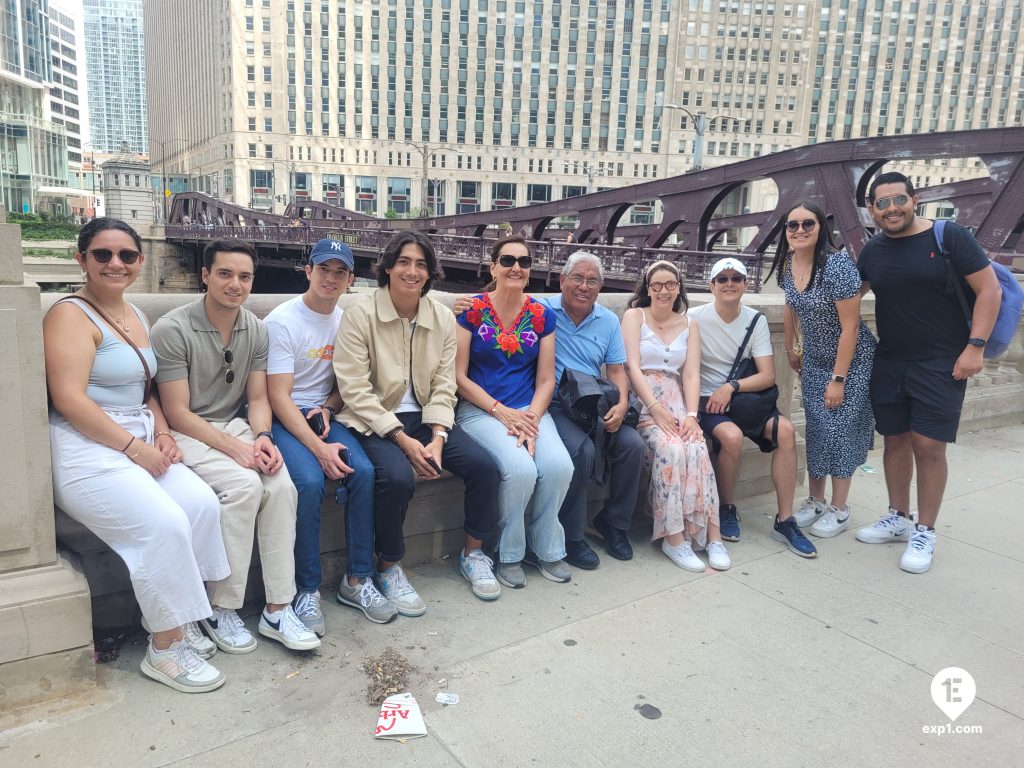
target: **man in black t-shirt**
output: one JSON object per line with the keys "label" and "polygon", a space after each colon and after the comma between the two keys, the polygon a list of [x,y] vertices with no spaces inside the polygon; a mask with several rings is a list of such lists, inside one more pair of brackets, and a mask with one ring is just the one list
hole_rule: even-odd
{"label": "man in black t-shirt", "polygon": [[[863,292],[874,291],[879,342],[871,382],[871,397],[877,431],[885,437],[884,466],[890,509],[878,522],[857,531],[857,539],[868,544],[908,540],[899,567],[908,572],[923,573],[930,569],[935,543],[934,527],[947,479],[946,445],[955,440],[968,378],[983,369],[983,349],[995,322],[1002,292],[984,251],[968,231],[953,222],[946,224],[943,240],[973,312],[970,328],[955,293],[946,293],[946,262],[936,240],[932,221],[914,216],[919,199],[910,181],[901,173],[883,173],[873,180],[868,193],[871,214],[880,231],[865,246],[857,262],[863,281]],[[915,526],[909,518],[911,480],[916,465],[918,480],[918,521]]]}

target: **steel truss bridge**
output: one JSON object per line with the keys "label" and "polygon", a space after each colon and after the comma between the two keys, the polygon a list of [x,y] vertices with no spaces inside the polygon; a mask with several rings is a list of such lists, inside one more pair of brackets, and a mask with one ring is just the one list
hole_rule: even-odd
{"label": "steel truss bridge", "polygon": [[[739,228],[757,229],[751,241],[735,255],[748,264],[753,290],[759,288],[765,252],[772,250],[782,230],[782,215],[801,200],[814,200],[827,212],[837,241],[856,254],[874,231],[865,196],[871,180],[889,164],[968,158],[981,160],[987,175],[917,190],[922,203],[944,202],[955,208],[957,222],[970,228],[991,257],[1009,265],[1024,249],[1024,127],[879,137],[817,144],[687,174],[530,206],[457,215],[397,220],[380,219],[318,201],[294,202],[282,216],[254,210],[196,192],[175,195],[166,228],[167,241],[191,248],[196,268],[202,247],[213,238],[236,237],[252,242],[260,252],[261,264],[295,269],[318,239],[329,235],[348,241],[357,256],[359,273],[367,270],[397,229],[413,228],[430,233],[448,275],[469,279],[487,274],[490,244],[508,227],[530,239],[535,261],[532,277],[536,285],[552,286],[570,253],[584,248],[603,258],[608,287],[630,288],[645,265],[662,258],[678,263],[691,287],[706,287],[708,266],[723,255],[723,235]],[[772,210],[725,215],[720,210],[730,195],[747,184],[770,179],[777,189],[777,203]],[[633,205],[648,206],[659,200],[663,214],[659,223],[634,225],[622,223]],[[556,226],[567,219],[576,222],[572,231]]]}

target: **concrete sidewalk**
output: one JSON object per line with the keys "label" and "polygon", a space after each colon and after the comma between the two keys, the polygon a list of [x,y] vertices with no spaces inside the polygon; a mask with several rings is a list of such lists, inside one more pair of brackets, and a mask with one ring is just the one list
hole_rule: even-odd
{"label": "concrete sidewalk", "polygon": [[[646,543],[647,526],[640,524],[632,535],[637,557],[627,564],[606,557],[597,572],[574,571],[571,585],[554,585],[528,569],[528,586],[489,605],[473,598],[451,559],[408,570],[428,606],[427,616],[376,626],[324,596],[329,632],[320,651],[300,656],[264,640],[251,656],[214,656],[229,682],[214,694],[186,696],[147,680],[138,671],[144,643],[125,646],[118,661],[100,666],[100,687],[77,700],[17,713],[0,720],[0,765],[7,766],[478,766],[829,766],[1020,765],[1024,738],[1024,531],[1024,425],[967,434],[950,451],[951,473],[932,573],[915,577],[897,569],[903,545],[862,545],[848,532],[833,540],[817,540],[820,556],[811,562],[794,557],[769,538],[773,499],[764,495],[742,504],[743,541],[729,546],[734,568],[724,573],[689,574]],[[429,736],[403,744],[373,740],[376,710],[366,705],[362,659],[391,644],[418,668],[409,685],[424,711]],[[922,727],[949,723],[930,698],[931,677],[948,666],[963,667],[977,680],[977,699],[953,725],[982,727],[981,734],[927,734]],[[868,524],[887,506],[879,451],[869,459],[877,474],[857,473],[852,492],[854,524]],[[460,693],[460,704],[443,707],[433,700],[439,689]]]}

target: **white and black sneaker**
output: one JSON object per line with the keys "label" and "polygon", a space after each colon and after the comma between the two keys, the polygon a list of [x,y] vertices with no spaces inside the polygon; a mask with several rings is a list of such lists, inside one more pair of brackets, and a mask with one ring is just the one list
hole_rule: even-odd
{"label": "white and black sneaker", "polygon": [[257,641],[246,628],[235,610],[218,608],[214,606],[210,617],[199,622],[220,651],[231,654],[245,654],[254,651],[257,646]]}
{"label": "white and black sneaker", "polygon": [[269,615],[265,608],[261,614],[258,631],[261,635],[276,640],[292,650],[310,650],[320,647],[322,641],[298,617],[290,605],[279,611]]}

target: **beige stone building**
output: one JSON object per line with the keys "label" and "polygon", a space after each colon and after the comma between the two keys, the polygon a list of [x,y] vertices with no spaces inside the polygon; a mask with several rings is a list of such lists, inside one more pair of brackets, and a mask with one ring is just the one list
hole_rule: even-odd
{"label": "beige stone building", "polygon": [[[149,114],[154,173],[189,177],[191,187],[245,205],[280,212],[289,200],[325,200],[367,212],[451,214],[530,204],[680,173],[831,139],[1019,124],[1022,118],[1021,55],[1016,52],[1021,0],[999,2],[840,0],[816,2],[740,2],[736,0],[355,0],[148,0],[145,4]],[[740,192],[726,205],[757,210],[774,204],[772,185],[761,183]],[[958,166],[910,168],[922,183],[980,173],[973,160]],[[658,211],[637,205],[631,219],[643,222]]]}

